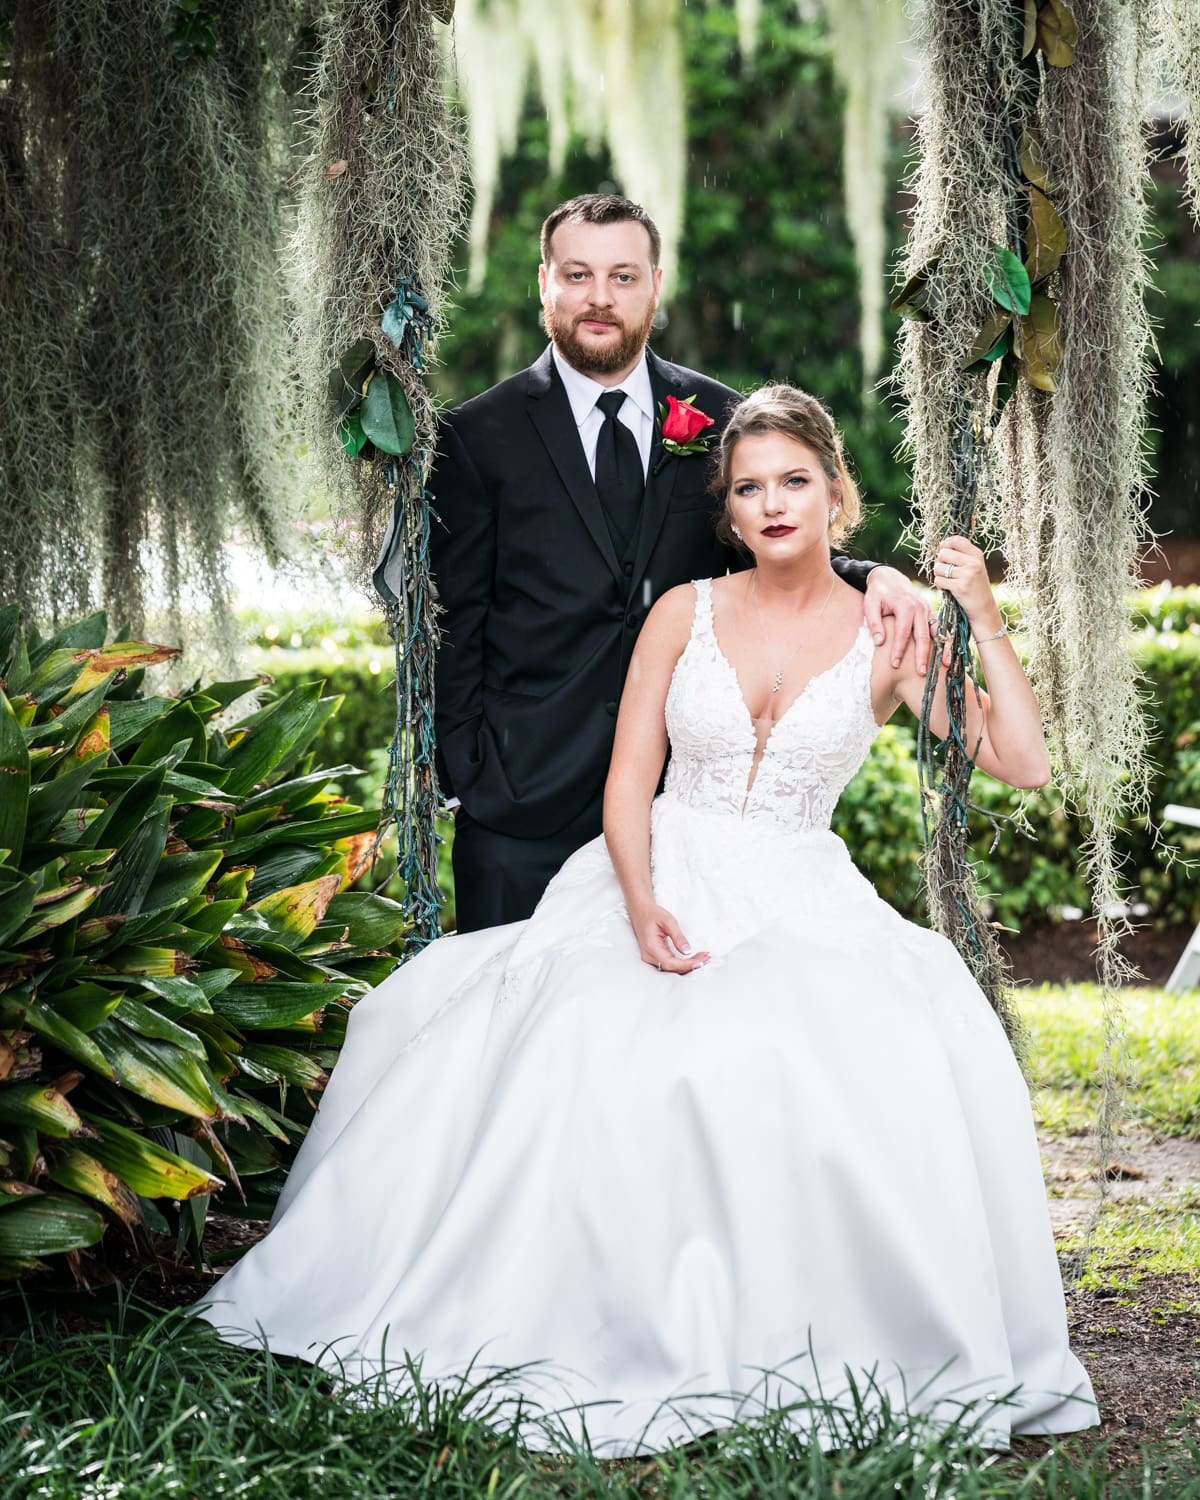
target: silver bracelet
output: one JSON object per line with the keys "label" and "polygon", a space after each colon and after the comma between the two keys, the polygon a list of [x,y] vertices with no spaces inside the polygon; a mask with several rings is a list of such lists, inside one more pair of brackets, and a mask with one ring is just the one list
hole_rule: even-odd
{"label": "silver bracelet", "polygon": [[1009,635],[1009,628],[1007,624],[1002,624],[1000,628],[991,635],[984,637],[976,637],[976,644],[997,639]]}

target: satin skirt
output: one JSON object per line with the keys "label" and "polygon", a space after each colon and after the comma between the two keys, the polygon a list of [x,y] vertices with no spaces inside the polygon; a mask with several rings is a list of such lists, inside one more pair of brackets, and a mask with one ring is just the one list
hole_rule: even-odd
{"label": "satin skirt", "polygon": [[[602,839],[569,859],[529,921],[436,941],[355,1007],[342,1053],[264,1240],[225,1275],[197,1310],[228,1339],[321,1363],[347,1382],[372,1377],[403,1384],[407,1354],[428,1382],[499,1370],[494,1390],[523,1395],[556,1418],[528,1434],[531,1447],[587,1440],[605,1457],[653,1451],[807,1392],[837,1403],[850,1388],[947,1422],[968,1408],[982,1442],[1003,1447],[1012,1433],[1070,1432],[1098,1421],[1090,1381],[1068,1345],[1064,1302],[1027,1089],[993,1012],[949,942],[898,917],[854,867],[842,842],[828,831],[780,835],[660,797],[653,808],[654,887],[695,949],[714,953],[707,968],[681,977],[642,964]],[[837,1441],[818,1419],[797,1413],[820,1441]]]}

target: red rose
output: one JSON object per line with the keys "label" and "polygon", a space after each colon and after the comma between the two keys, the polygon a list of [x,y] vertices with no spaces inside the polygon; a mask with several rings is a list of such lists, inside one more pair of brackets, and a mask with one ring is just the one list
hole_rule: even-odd
{"label": "red rose", "polygon": [[714,424],[714,419],[688,402],[682,402],[669,394],[666,398],[668,410],[662,424],[662,436],[664,440],[682,445],[692,443],[704,429]]}

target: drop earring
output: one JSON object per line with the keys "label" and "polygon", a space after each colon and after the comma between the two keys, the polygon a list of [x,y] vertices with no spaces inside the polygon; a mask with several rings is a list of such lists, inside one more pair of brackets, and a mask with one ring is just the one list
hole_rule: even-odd
{"label": "drop earring", "polygon": [[742,541],[742,533],[736,524],[731,524],[731,530],[733,535],[738,541]]}
{"label": "drop earring", "polygon": [[832,524],[841,510],[841,501],[835,503],[829,514],[829,523]]}

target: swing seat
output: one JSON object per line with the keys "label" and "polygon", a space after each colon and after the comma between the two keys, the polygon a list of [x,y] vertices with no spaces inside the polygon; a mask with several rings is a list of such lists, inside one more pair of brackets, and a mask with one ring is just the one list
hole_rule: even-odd
{"label": "swing seat", "polygon": [[[1167,991],[1180,991],[1200,986],[1200,923],[1198,923],[1182,953],[1166,985]],[[1170,804],[1165,807],[1162,817],[1164,822],[1173,822],[1200,829],[1200,809],[1178,804]]]}

